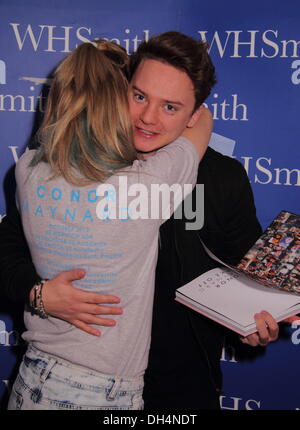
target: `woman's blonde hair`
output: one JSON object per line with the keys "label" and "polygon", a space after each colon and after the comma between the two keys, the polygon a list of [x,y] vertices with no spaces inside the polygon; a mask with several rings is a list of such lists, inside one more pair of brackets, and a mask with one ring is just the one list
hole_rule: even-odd
{"label": "woman's blonde hair", "polygon": [[67,181],[76,185],[85,185],[92,182],[104,181],[118,170],[130,165],[137,157],[136,151],[133,144],[133,137],[131,121],[129,113],[127,96],[128,84],[127,79],[128,55],[122,47],[103,39],[99,39],[94,42],[82,44],[63,60],[55,72],[48,98],[44,120],[38,134],[38,139],[41,145],[31,164],[35,165],[41,161],[49,162],[53,172],[52,178],[62,175]]}

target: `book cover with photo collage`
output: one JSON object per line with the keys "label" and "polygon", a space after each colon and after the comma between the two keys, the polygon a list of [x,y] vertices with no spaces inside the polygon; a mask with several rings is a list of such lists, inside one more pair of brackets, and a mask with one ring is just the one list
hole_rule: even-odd
{"label": "book cover with photo collage", "polygon": [[282,211],[273,221],[263,234],[243,258],[236,267],[253,279],[267,286],[275,287],[289,292],[300,293],[300,216],[286,211]]}

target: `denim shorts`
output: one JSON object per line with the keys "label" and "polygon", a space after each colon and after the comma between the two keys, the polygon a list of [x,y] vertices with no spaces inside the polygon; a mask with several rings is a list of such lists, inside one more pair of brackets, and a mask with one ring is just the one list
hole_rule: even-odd
{"label": "denim shorts", "polygon": [[143,378],[124,378],[111,375],[107,375],[82,367],[41,351],[30,345],[29,346],[20,367],[18,376],[13,386],[8,405],[8,410],[128,410],[143,410],[143,401],[142,397],[143,387]]}

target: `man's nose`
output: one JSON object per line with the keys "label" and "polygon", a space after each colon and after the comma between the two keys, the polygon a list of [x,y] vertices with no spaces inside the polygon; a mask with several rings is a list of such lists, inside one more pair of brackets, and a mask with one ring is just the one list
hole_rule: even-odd
{"label": "man's nose", "polygon": [[141,121],[145,124],[151,125],[155,125],[157,123],[158,119],[158,114],[157,107],[153,105],[148,105],[150,104],[146,105],[141,113],[140,117]]}

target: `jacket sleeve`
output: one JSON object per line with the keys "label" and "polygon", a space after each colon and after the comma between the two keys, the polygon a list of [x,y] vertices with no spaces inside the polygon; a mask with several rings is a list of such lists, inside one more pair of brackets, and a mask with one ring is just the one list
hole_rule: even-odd
{"label": "jacket sleeve", "polygon": [[20,301],[27,302],[30,290],[33,286],[40,278],[37,274],[34,266],[32,262],[30,252],[24,235],[20,216],[17,208],[12,208],[4,218],[0,224],[0,285],[1,291],[8,299],[15,301]]}
{"label": "jacket sleeve", "polygon": [[240,260],[252,246],[262,233],[261,227],[256,215],[256,209],[252,189],[246,171],[240,163],[236,162],[231,171],[231,176],[232,186],[224,189],[224,194],[225,198],[224,203],[224,235],[225,242],[224,244],[227,256],[226,260],[231,264],[237,264]]}

